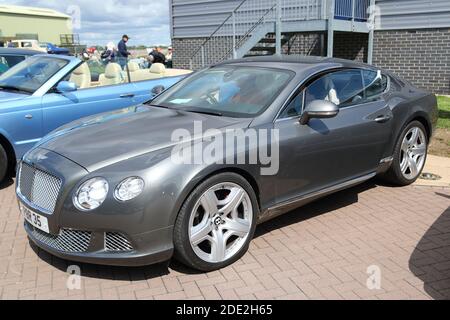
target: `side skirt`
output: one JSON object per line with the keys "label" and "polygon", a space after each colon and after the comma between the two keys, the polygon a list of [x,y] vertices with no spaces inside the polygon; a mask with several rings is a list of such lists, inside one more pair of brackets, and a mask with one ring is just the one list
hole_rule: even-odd
{"label": "side skirt", "polygon": [[276,205],[265,210],[259,217],[258,224],[262,223],[281,215],[304,205],[313,201],[331,194],[354,186],[362,183],[375,177],[378,174],[374,172],[336,185],[290,200],[284,202]]}

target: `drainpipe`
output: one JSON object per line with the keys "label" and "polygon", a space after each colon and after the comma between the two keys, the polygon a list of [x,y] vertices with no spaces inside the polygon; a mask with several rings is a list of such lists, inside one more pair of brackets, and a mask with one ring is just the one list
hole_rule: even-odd
{"label": "drainpipe", "polygon": [[335,0],[329,0],[328,22],[328,40],[327,57],[333,57],[334,39],[334,25],[335,5]]}
{"label": "drainpipe", "polygon": [[205,52],[204,47],[202,44],[201,51],[201,61],[202,67],[205,67]]}
{"label": "drainpipe", "polygon": [[[367,63],[369,64],[373,64],[373,60],[374,40],[374,32],[375,26],[376,20],[375,22],[376,17],[372,16],[374,17],[369,17],[369,21],[373,22],[372,23],[370,27],[368,40],[368,59]],[[375,6],[375,0],[371,0],[370,3],[370,7],[369,14],[373,14],[372,15],[376,14],[374,6]]]}
{"label": "drainpipe", "polygon": [[233,10],[232,17],[232,27],[233,45],[233,59],[237,59],[236,44],[236,20],[235,13]]}
{"label": "drainpipe", "polygon": [[277,0],[276,7],[276,55],[281,56],[282,52],[281,47],[281,32],[282,24],[281,20],[282,12],[281,0]]}

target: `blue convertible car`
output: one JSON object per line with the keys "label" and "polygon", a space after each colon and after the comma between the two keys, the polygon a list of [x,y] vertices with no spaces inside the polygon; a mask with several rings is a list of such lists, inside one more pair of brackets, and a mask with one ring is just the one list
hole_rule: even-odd
{"label": "blue convertible car", "polygon": [[149,69],[142,69],[130,62],[125,73],[118,64],[112,63],[107,65],[104,74],[101,74],[98,81],[92,81],[89,65],[74,57],[48,55],[42,54],[33,56],[18,64],[0,76],[0,183],[10,173],[14,172],[15,165],[25,152],[40,140],[44,135],[69,122],[87,116],[131,106],[147,101],[157,94],[180,80],[188,72],[184,70],[165,69],[163,65],[155,64]]}

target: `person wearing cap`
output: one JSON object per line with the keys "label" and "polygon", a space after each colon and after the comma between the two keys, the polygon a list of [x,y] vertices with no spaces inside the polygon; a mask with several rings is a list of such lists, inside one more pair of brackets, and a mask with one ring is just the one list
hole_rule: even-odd
{"label": "person wearing cap", "polygon": [[173,66],[172,59],[173,49],[174,48],[170,47],[168,49],[168,54],[166,56],[166,67],[168,68],[172,68]]}
{"label": "person wearing cap", "polygon": [[123,35],[122,39],[118,44],[117,61],[122,68],[122,69],[126,66],[128,57],[129,57],[130,53],[127,48],[127,43],[129,39],[128,35]]}

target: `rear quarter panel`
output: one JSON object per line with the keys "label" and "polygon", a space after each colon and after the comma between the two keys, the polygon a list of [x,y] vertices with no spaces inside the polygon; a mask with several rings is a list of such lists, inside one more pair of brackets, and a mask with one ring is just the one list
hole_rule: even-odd
{"label": "rear quarter panel", "polygon": [[393,155],[395,146],[405,126],[406,126],[413,120],[418,119],[424,123],[430,137],[434,132],[437,123],[438,115],[437,100],[435,95],[422,89],[417,88],[410,84],[399,79],[391,74],[391,86],[389,92],[386,94],[385,99],[392,111],[394,118],[392,137],[388,145],[385,156],[388,157]]}

